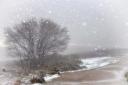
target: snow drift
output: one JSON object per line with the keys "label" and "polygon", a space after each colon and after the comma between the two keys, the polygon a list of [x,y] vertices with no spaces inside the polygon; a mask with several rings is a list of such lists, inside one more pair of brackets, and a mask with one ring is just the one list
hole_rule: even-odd
{"label": "snow drift", "polygon": [[111,64],[118,62],[118,59],[111,57],[95,57],[97,58],[93,58],[81,59],[82,64],[80,64],[81,67],[85,67],[87,71],[88,70],[93,69],[105,66]]}

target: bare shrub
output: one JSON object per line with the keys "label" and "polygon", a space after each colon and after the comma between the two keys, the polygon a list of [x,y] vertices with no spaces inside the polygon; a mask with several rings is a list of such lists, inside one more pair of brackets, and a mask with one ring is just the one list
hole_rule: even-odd
{"label": "bare shrub", "polygon": [[52,55],[50,55],[46,57],[45,58],[46,61],[44,61],[44,65],[43,63],[42,68],[44,67],[44,69],[49,69],[47,70],[51,71],[51,73],[57,72],[56,73],[60,71],[61,71],[76,70],[80,68],[80,66],[79,66],[81,62],[80,60],[75,58],[71,57],[65,55],[64,57],[64,55],[54,54]]}

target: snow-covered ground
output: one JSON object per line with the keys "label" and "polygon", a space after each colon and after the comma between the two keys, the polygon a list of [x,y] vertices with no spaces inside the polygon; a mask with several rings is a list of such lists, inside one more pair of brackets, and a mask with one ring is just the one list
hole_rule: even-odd
{"label": "snow-covered ground", "polygon": [[[89,70],[101,67],[114,63],[118,62],[118,59],[117,58],[109,57],[95,57],[97,58],[93,58],[81,59],[82,63],[83,64],[80,64],[81,67],[85,67],[85,68],[73,71],[67,71],[69,72],[73,72],[85,70]],[[13,85],[12,82],[17,78],[14,77],[13,79],[13,76],[11,74],[7,73],[1,73],[0,78],[0,85]],[[45,75],[47,76],[43,78],[47,81],[45,82],[47,82],[51,81],[56,78],[61,77],[57,74],[53,75]],[[29,77],[27,79],[27,77],[23,79],[24,82],[28,82],[30,80],[28,79]],[[32,84],[35,85],[42,85],[40,84]],[[23,84],[21,85],[25,85],[27,84]],[[64,73],[66,72],[61,72]]]}
{"label": "snow-covered ground", "polygon": [[44,78],[46,82],[52,81],[54,79],[59,77],[61,77],[57,74],[53,75],[48,75],[45,77]]}
{"label": "snow-covered ground", "polygon": [[87,70],[93,69],[105,66],[110,64],[115,63],[119,61],[117,58],[111,57],[95,57],[97,58],[93,58],[81,59],[82,64],[79,65],[82,67],[86,67]]}
{"label": "snow-covered ground", "polygon": [[[117,58],[111,57],[97,57],[93,58],[81,59],[82,64],[81,62],[80,66],[84,68],[82,69],[81,69],[73,71],[66,71],[69,72],[73,72],[85,70],[89,70],[98,68],[103,67],[107,65],[115,63],[119,61]],[[56,78],[60,77],[60,76],[56,74],[54,75],[47,75],[45,78],[45,79],[47,82],[51,81]],[[41,85],[39,84],[33,84],[36,85]],[[66,72],[61,72],[64,73]]]}
{"label": "snow-covered ground", "polygon": [[[44,77],[45,81],[47,82],[51,81],[56,78],[61,77],[57,74],[53,75],[46,75],[46,77]],[[43,84],[36,83],[34,84],[31,85],[41,85]]]}
{"label": "snow-covered ground", "polygon": [[[107,65],[116,63],[120,60],[118,58],[110,57],[106,56],[108,57],[99,57],[91,58],[81,59],[81,62],[83,62],[79,65],[83,68],[82,69],[70,71],[65,71],[68,72],[74,72],[81,71],[94,69],[103,67]],[[64,73],[66,72],[61,72]]]}
{"label": "snow-covered ground", "polygon": [[[57,78],[60,77],[58,74],[52,75],[47,74],[44,78],[46,82],[52,81],[52,80]],[[34,83],[36,84],[31,84],[34,85],[43,85],[39,83]]]}

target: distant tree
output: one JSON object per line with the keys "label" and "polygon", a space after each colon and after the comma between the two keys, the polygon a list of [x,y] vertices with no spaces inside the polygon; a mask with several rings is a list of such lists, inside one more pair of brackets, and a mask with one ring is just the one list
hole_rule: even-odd
{"label": "distant tree", "polygon": [[[69,39],[68,33],[66,28],[63,28],[57,24],[50,20],[46,19],[42,19],[38,20],[34,19],[31,19],[24,22],[19,23],[21,24],[17,24],[12,28],[8,28],[6,31],[7,37],[6,35],[8,47],[10,55],[15,56],[19,58],[21,62],[21,65],[26,65],[31,69],[33,68],[33,64],[37,66],[38,65],[40,65],[43,61],[43,57],[48,56],[46,55],[51,55],[51,54],[60,52],[64,50],[67,46]],[[26,61],[28,62],[23,62]]]}

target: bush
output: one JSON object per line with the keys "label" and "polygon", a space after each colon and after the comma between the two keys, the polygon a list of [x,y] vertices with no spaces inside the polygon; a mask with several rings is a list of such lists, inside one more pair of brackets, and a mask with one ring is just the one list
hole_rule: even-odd
{"label": "bush", "polygon": [[[76,58],[65,55],[54,54],[54,55],[45,56],[42,60],[41,64],[39,65],[38,66],[33,63],[32,67],[33,65],[33,70],[26,69],[26,68],[25,66],[25,71],[22,72],[29,73],[34,73],[34,75],[37,70],[40,74],[39,70],[40,71],[42,71],[42,73],[47,74],[58,74],[60,72],[72,70],[76,70],[82,68],[79,66],[81,62],[78,58]],[[38,60],[35,60],[35,62],[38,62]],[[17,63],[16,63],[17,65],[22,65]],[[23,61],[26,62],[28,61]],[[20,67],[22,66],[18,66]]]}
{"label": "bush", "polygon": [[63,71],[76,70],[80,68],[79,64],[81,63],[80,60],[72,57],[64,56],[56,54],[52,55],[45,57],[42,67],[45,67],[43,68],[51,71],[55,71],[53,70],[58,69],[59,71]]}
{"label": "bush", "polygon": [[128,81],[128,71],[125,75],[126,80]]}
{"label": "bush", "polygon": [[45,83],[45,79],[43,78],[47,75],[42,71],[38,71],[36,74],[36,76],[33,76],[31,80],[30,81],[32,84],[37,83]]}
{"label": "bush", "polygon": [[43,79],[37,78],[33,78],[29,81],[33,84],[36,83],[45,83],[45,80]]}

